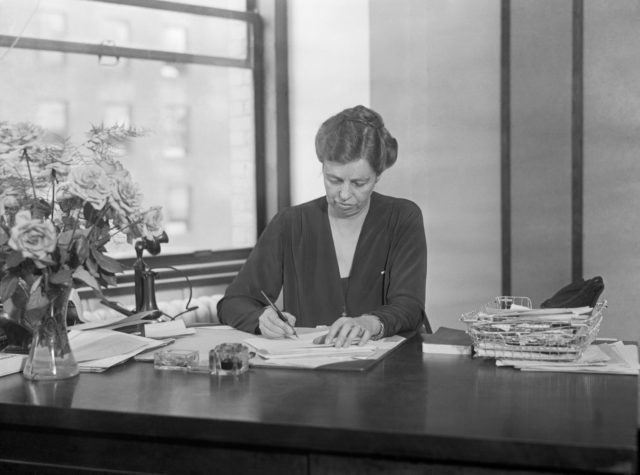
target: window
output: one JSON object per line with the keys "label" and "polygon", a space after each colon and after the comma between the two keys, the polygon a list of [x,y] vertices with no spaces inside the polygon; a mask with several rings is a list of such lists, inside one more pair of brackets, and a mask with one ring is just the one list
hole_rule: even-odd
{"label": "window", "polygon": [[183,158],[187,156],[187,150],[189,138],[189,113],[188,106],[182,105],[168,105],[164,107],[162,119],[163,143],[164,141],[163,151],[163,155],[168,158]]}
{"label": "window", "polygon": [[[187,29],[180,26],[170,25],[172,26],[165,26],[163,31],[165,50],[174,51],[183,53],[188,51],[187,44]],[[178,78],[181,74],[185,74],[187,67],[185,64],[171,63],[167,63],[162,67],[161,72],[162,76],[169,79]]]}
{"label": "window", "polygon": [[131,108],[128,104],[120,103],[108,103],[104,105],[104,111],[102,123],[106,125],[120,125],[128,127],[132,125],[131,114]]}
{"label": "window", "polygon": [[[61,39],[65,36],[67,28],[66,15],[58,11],[51,11],[43,10],[39,16],[39,26],[41,34],[52,39]],[[45,67],[55,67],[63,65],[65,61],[65,54],[61,52],[51,51],[38,51],[38,59],[41,65]]]}
{"label": "window", "polygon": [[[131,38],[131,34],[129,22],[125,20],[117,18],[105,18],[101,23],[101,38],[106,38],[103,44],[114,46],[120,46],[130,44]],[[100,58],[102,66],[119,66],[119,70],[123,73],[127,73],[129,64],[127,58],[116,58],[107,56]]]}
{"label": "window", "polygon": [[191,207],[191,189],[189,185],[175,185],[169,188],[168,193],[170,196],[170,203],[169,207],[166,211],[166,228],[168,233],[172,235],[184,233],[189,230],[189,211]]}
{"label": "window", "polygon": [[63,137],[67,135],[68,130],[67,105],[66,101],[62,100],[41,100],[36,105],[36,113],[34,121],[50,132]]}
{"label": "window", "polygon": [[[34,121],[58,133],[80,139],[92,123],[123,123],[147,130],[147,134],[127,147],[122,161],[140,184],[145,197],[144,205],[162,205],[170,241],[162,247],[162,255],[194,253],[201,250],[226,251],[251,247],[256,241],[263,204],[258,192],[265,187],[256,177],[259,128],[256,111],[263,107],[256,100],[256,69],[257,14],[246,11],[246,2],[238,0],[160,2],[151,0],[123,1],[51,0],[40,2],[9,0],[0,2],[0,120]],[[119,257],[134,257],[133,247],[118,245]],[[43,61],[56,67],[39,68]]]}

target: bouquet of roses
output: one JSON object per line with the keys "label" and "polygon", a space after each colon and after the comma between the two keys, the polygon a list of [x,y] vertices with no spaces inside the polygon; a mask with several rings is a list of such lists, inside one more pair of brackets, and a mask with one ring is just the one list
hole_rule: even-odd
{"label": "bouquet of roses", "polygon": [[124,233],[128,241],[166,242],[167,238],[162,225],[162,215],[160,207],[142,208],[142,195],[137,184],[118,159],[121,155],[123,143],[144,133],[138,129],[122,126],[93,126],[87,135],[86,141],[77,146],[66,139],[55,139],[34,124],[0,122],[0,300],[6,317],[30,330],[36,328],[46,308],[66,290],[78,285],[90,287],[102,296],[102,288],[116,284],[116,274],[123,271],[121,264],[106,254],[106,245],[117,233]]}

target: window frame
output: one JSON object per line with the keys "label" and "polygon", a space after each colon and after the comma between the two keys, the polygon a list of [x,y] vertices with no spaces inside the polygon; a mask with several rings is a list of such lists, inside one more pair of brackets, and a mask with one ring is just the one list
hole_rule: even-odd
{"label": "window frame", "polygon": [[[257,238],[267,225],[267,215],[265,139],[265,95],[263,22],[254,0],[247,0],[247,11],[233,10],[165,1],[149,0],[81,0],[85,1],[129,6],[242,21],[246,24],[248,37],[245,59],[134,48],[104,44],[98,44],[0,34],[0,47],[90,55],[98,57],[114,57],[178,63],[185,63],[248,69],[252,70],[254,99],[255,163],[255,175]],[[189,253],[151,256],[145,255],[144,260],[152,269],[162,269],[162,279],[157,281],[158,289],[167,290],[185,287],[185,275],[191,280],[192,285],[222,285],[230,283],[252,248],[238,248],[221,250],[195,250]],[[105,291],[109,295],[132,294],[133,280],[132,266],[135,258],[119,259],[128,270],[118,276],[118,286]],[[83,289],[81,295],[90,295],[89,289]]]}

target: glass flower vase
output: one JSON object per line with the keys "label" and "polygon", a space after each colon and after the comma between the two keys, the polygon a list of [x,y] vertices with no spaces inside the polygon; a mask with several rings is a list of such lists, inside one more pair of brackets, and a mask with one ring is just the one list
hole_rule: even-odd
{"label": "glass flower vase", "polygon": [[23,371],[23,376],[29,380],[59,380],[71,378],[79,374],[79,367],[71,350],[67,333],[67,312],[71,288],[64,290],[53,298],[39,322],[34,329],[31,347]]}

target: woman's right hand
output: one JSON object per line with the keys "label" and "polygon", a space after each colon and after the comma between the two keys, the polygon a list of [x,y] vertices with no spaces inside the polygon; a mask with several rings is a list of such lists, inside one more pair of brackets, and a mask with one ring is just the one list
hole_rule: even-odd
{"label": "woman's right hand", "polygon": [[288,324],[281,320],[275,311],[270,307],[266,307],[265,309],[258,319],[260,332],[263,336],[274,339],[287,337],[288,336],[294,336],[293,328],[295,327],[296,317],[291,314],[286,312],[282,312],[288,321]]}

